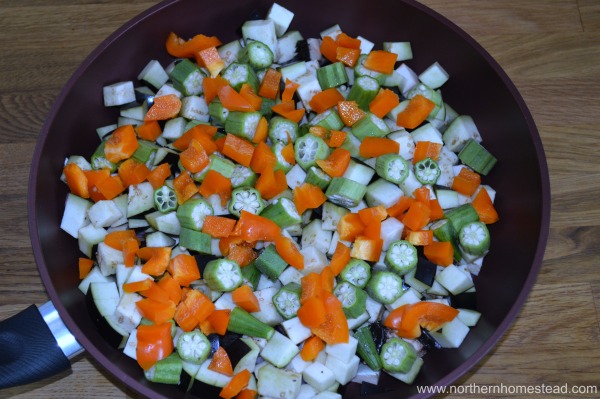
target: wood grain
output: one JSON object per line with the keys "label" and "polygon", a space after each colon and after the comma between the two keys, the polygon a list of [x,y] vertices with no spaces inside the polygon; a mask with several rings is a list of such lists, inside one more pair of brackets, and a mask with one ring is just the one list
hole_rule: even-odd
{"label": "wood grain", "polygon": [[[543,266],[531,295],[515,323],[494,350],[475,368],[458,381],[457,385],[482,384],[561,384],[598,386],[600,374],[600,227],[600,136],[598,129],[600,109],[600,3],[595,0],[466,0],[423,0],[425,4],[447,17],[473,36],[504,68],[523,96],[540,131],[550,170],[552,201],[551,229]],[[35,141],[56,96],[78,65],[103,39],[128,20],[153,5],[153,1],[103,0],[67,0],[59,3],[46,0],[0,0],[0,177],[0,309],[1,320],[33,303],[40,304],[48,300],[33,259],[28,236],[26,200],[28,174]],[[90,357],[84,355],[73,364],[73,371],[43,382],[1,391],[0,398],[54,398],[75,397],[98,398],[136,398],[134,394],[99,367]],[[563,395],[578,398],[595,395]]]}

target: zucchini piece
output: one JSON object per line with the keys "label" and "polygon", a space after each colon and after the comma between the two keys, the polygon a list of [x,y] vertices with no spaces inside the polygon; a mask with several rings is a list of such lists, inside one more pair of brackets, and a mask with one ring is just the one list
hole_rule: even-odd
{"label": "zucchini piece", "polygon": [[181,373],[183,369],[183,364],[181,359],[177,353],[173,353],[168,356],[158,361],[149,369],[144,371],[145,378],[152,382],[167,384],[177,385],[180,383]]}
{"label": "zucchini piece", "polygon": [[368,294],[376,301],[383,304],[388,304],[392,303],[402,295],[402,280],[399,276],[392,272],[386,271],[375,271],[368,282],[366,288]]}
{"label": "zucchini piece", "polygon": [[334,294],[341,302],[343,311],[347,318],[351,319],[361,316],[366,310],[366,301],[367,295],[365,291],[348,282],[340,282],[335,288],[333,292]]}
{"label": "zucchini piece", "polygon": [[263,42],[256,40],[249,40],[244,48],[239,52],[238,59],[239,63],[248,63],[253,68],[257,70],[267,68],[273,63],[274,57],[273,51]]}
{"label": "zucchini piece", "polygon": [[201,198],[190,198],[178,207],[176,214],[181,226],[181,227],[199,231],[201,232],[206,216],[215,214],[211,205],[205,200]]}
{"label": "zucchini piece", "polygon": [[174,88],[182,93],[186,96],[197,95],[202,94],[203,90],[203,80],[206,75],[200,68],[199,66],[188,59],[181,59],[170,72],[169,75],[173,83]]}
{"label": "zucchini piece", "polygon": [[351,101],[355,101],[361,109],[365,110],[369,110],[369,104],[375,97],[379,91],[380,85],[377,80],[369,76],[360,76],[355,79],[354,83],[347,96],[346,100]]}
{"label": "zucchini piece", "polygon": [[230,177],[231,182],[234,189],[239,187],[246,186],[253,186],[257,178],[257,174],[249,168],[245,166],[236,163],[234,169]]}
{"label": "zucchini piece", "polygon": [[272,327],[262,322],[246,311],[237,306],[232,309],[228,326],[228,331],[252,337],[261,338],[269,340],[274,335],[275,331]]}
{"label": "zucchini piece", "polygon": [[392,183],[382,178],[380,178],[369,184],[366,191],[365,198],[368,206],[372,207],[382,205],[387,209],[397,203],[403,195],[403,192],[398,185]]}
{"label": "zucchini piece", "polygon": [[286,144],[290,141],[295,142],[298,135],[298,124],[295,122],[283,117],[279,116],[275,116],[270,119],[269,124],[268,135],[270,139],[273,143],[280,141]]}
{"label": "zucchini piece", "polygon": [[487,175],[497,162],[497,159],[486,149],[479,143],[473,139],[469,139],[461,151],[459,152],[458,157],[463,163],[482,175]]}
{"label": "zucchini piece", "polygon": [[357,259],[352,258],[348,263],[342,270],[339,276],[342,281],[346,281],[359,288],[365,288],[367,284],[371,277],[371,268],[369,264],[363,260]]}
{"label": "zucchini piece", "polygon": [[489,250],[490,244],[490,235],[486,225],[480,221],[475,221],[466,224],[461,228],[458,235],[460,246],[464,252],[477,257],[484,255]]}
{"label": "zucchini piece", "polygon": [[443,134],[443,140],[448,149],[456,153],[459,153],[471,139],[479,143],[482,139],[475,123],[472,117],[467,115],[460,115],[452,121]]}
{"label": "zucchini piece", "polygon": [[319,137],[310,134],[297,138],[294,144],[295,158],[297,163],[305,170],[316,164],[316,160],[321,160],[326,159],[329,155],[329,148],[325,142]]}
{"label": "zucchini piece", "polygon": [[437,162],[432,159],[428,157],[414,164],[414,172],[417,179],[421,184],[428,185],[432,185],[436,183],[441,174],[441,170]]}
{"label": "zucchini piece", "polygon": [[277,280],[279,276],[287,266],[287,264],[281,257],[277,252],[275,245],[271,244],[264,249],[254,262],[258,270],[259,270],[269,278],[272,280]]}
{"label": "zucchini piece", "polygon": [[264,217],[274,222],[279,226],[283,228],[289,227],[301,223],[302,219],[298,213],[295,205],[293,201],[285,197],[281,197],[276,200],[265,208],[260,214],[260,216]]}
{"label": "zucchini piece", "polygon": [[370,327],[367,325],[360,328],[354,333],[354,337],[358,340],[357,352],[358,356],[373,370],[381,370],[382,366],[382,362],[376,347]]}
{"label": "zucchini piece", "polygon": [[400,372],[405,373],[410,371],[418,356],[414,346],[403,340],[397,337],[392,337],[382,346],[380,356],[382,364],[384,370],[392,372]]}
{"label": "zucchini piece", "polygon": [[333,87],[337,87],[342,85],[348,83],[348,76],[344,64],[341,62],[337,62],[322,67],[317,70],[317,78],[322,90],[325,90]]}
{"label": "zucchini piece", "polygon": [[238,92],[245,82],[252,87],[254,93],[258,93],[260,83],[255,71],[250,66],[250,65],[237,62],[233,62],[221,72],[221,76],[228,81],[233,88]]}
{"label": "zucchini piece", "polygon": [[257,391],[260,396],[274,398],[296,398],[301,389],[302,381],[302,375],[287,369],[280,369],[268,363],[267,363],[257,371]]}
{"label": "zucchini piece", "polygon": [[165,70],[162,66],[159,61],[155,60],[151,60],[142,70],[138,75],[138,80],[144,81],[148,83],[157,89],[164,85],[168,81],[169,77]]}
{"label": "zucchini piece", "polygon": [[154,205],[156,209],[163,213],[171,212],[176,210],[178,206],[177,198],[174,189],[166,185],[163,185],[154,191],[153,197],[154,201]]}
{"label": "zucchini piece", "polygon": [[376,173],[374,169],[369,166],[351,159],[349,164],[346,170],[342,176],[349,179],[361,184],[368,185],[372,178]]}
{"label": "zucchini piece", "polygon": [[417,249],[410,242],[403,240],[399,240],[392,243],[389,247],[386,253],[384,262],[391,270],[399,275],[404,275],[415,268],[418,262],[418,256]]}
{"label": "zucchini piece", "polygon": [[211,350],[211,345],[207,337],[199,330],[195,330],[188,332],[183,332],[179,337],[177,341],[177,352],[182,360],[196,364],[200,364],[206,360],[210,354]]}
{"label": "zucchini piece", "polygon": [[334,177],[327,188],[325,194],[330,202],[348,208],[352,208],[357,206],[363,198],[367,192],[367,186],[364,185],[343,177]]}
{"label": "zucchini piece", "polygon": [[209,288],[216,291],[229,292],[239,287],[243,281],[243,277],[239,265],[234,261],[222,258],[209,261],[206,265],[204,271],[204,278]]}
{"label": "zucchini piece", "polygon": [[342,207],[332,203],[327,200],[322,206],[322,226],[323,230],[335,231],[340,220],[345,214],[349,212],[347,208]]}
{"label": "zucchini piece", "polygon": [[134,86],[132,81],[122,81],[109,85],[103,87],[103,101],[105,107],[117,106],[127,104],[136,101]]}
{"label": "zucchini piece", "polygon": [[297,312],[300,307],[300,296],[302,288],[300,284],[292,282],[281,287],[277,293],[273,297],[273,303],[276,309],[284,319],[288,320],[296,316]]}
{"label": "zucchini piece", "polygon": [[240,187],[233,190],[231,194],[231,199],[228,210],[235,216],[240,217],[241,211],[245,211],[257,215],[261,213],[265,207],[265,203],[259,191],[251,187]]}
{"label": "zucchini piece", "polygon": [[245,112],[235,111],[229,113],[225,121],[224,127],[227,132],[243,138],[252,141],[258,124],[262,115],[258,112]]}
{"label": "zucchini piece", "polygon": [[438,62],[435,62],[422,72],[418,77],[421,82],[425,84],[429,87],[435,90],[439,88],[449,79],[449,75],[444,69]]}
{"label": "zucchini piece", "polygon": [[378,176],[393,183],[400,184],[408,177],[410,169],[409,163],[401,156],[397,154],[386,154],[378,157],[377,156],[375,169]]}
{"label": "zucchini piece", "polygon": [[291,360],[300,352],[300,348],[286,336],[276,331],[261,351],[260,356],[264,359],[278,368],[282,368],[288,365]]}

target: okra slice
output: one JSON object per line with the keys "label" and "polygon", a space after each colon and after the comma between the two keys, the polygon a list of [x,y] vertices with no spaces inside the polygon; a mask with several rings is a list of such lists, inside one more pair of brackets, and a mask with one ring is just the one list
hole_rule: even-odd
{"label": "okra slice", "polygon": [[287,267],[287,263],[281,257],[276,250],[275,245],[271,244],[263,250],[254,262],[256,267],[264,274],[272,280],[277,280],[283,271]]}
{"label": "okra slice", "polygon": [[264,208],[260,215],[276,223],[279,227],[284,228],[302,223],[302,218],[299,214],[293,201],[284,197],[280,197],[271,204]]}
{"label": "okra slice", "polygon": [[153,160],[157,150],[158,150],[158,146],[154,143],[149,141],[143,140],[138,139],[138,147],[134,153],[133,152],[132,158],[142,163],[147,163]]}
{"label": "okra slice", "polygon": [[183,369],[183,364],[181,359],[178,354],[172,352],[172,354],[163,359],[162,359],[157,362],[149,369],[144,372],[145,378],[152,382],[167,384],[179,384],[181,373]]}
{"label": "okra slice", "polygon": [[445,218],[451,222],[453,227],[456,232],[460,232],[463,226],[471,222],[479,221],[479,217],[474,207],[470,203],[466,203],[455,208],[449,210],[445,212]]}
{"label": "okra slice", "polygon": [[367,293],[361,289],[348,282],[340,282],[335,288],[333,292],[335,296],[339,299],[342,305],[342,308],[347,318],[353,319],[360,316],[366,312],[366,305]]}
{"label": "okra slice", "polygon": [[364,67],[364,63],[367,57],[367,54],[361,54],[358,59],[354,67],[354,71],[355,79],[361,76],[368,76],[373,78],[377,80],[380,85],[384,83],[386,79],[386,75],[382,73],[368,69]]}
{"label": "okra slice", "polygon": [[204,279],[211,290],[226,292],[232,291],[240,286],[244,280],[239,265],[234,261],[222,258],[223,259],[216,259],[208,262],[205,267],[204,272]]}
{"label": "okra slice", "polygon": [[368,110],[370,102],[374,99],[380,89],[380,85],[375,78],[368,76],[361,76],[356,78],[350,90],[346,99],[349,101],[356,101],[359,107],[364,110]]}
{"label": "okra slice", "polygon": [[225,108],[219,99],[215,98],[208,106],[208,112],[210,117],[214,124],[220,126],[224,126],[226,119],[229,114],[229,110]]}
{"label": "okra slice", "polygon": [[448,219],[444,218],[434,222],[430,227],[433,232],[434,237],[440,241],[446,241],[451,243],[454,249],[454,257],[455,261],[459,262],[462,258],[461,251],[458,244],[458,234],[455,230],[452,223]]}
{"label": "okra slice", "polygon": [[280,141],[286,144],[290,141],[294,142],[298,136],[298,130],[299,128],[297,123],[286,118],[279,116],[275,116],[269,120],[269,124],[268,135],[272,143]]}
{"label": "okra slice", "polygon": [[178,207],[176,215],[182,227],[198,231],[202,230],[205,218],[209,215],[213,215],[214,211],[211,205],[205,200],[201,198],[192,198],[189,199]]}
{"label": "okra slice", "polygon": [[330,109],[326,111],[316,115],[310,121],[310,126],[320,126],[330,130],[340,130],[344,128],[344,124],[339,115],[338,112],[333,109]]}
{"label": "okra slice", "polygon": [[403,157],[398,154],[387,154],[377,157],[375,167],[377,175],[384,179],[393,183],[400,184],[408,177],[410,170],[410,165]]}
{"label": "okra slice", "polygon": [[117,170],[117,164],[111,162],[106,158],[104,150],[105,145],[105,141],[102,141],[91,156],[90,161],[92,168],[97,170],[107,168],[113,173]]}
{"label": "okra slice", "polygon": [[376,301],[383,304],[388,304],[392,303],[402,295],[402,279],[395,273],[387,271],[378,271],[373,274],[366,287],[367,293]]}
{"label": "okra slice", "polygon": [[274,328],[266,324],[259,320],[251,314],[239,307],[235,307],[231,312],[227,329],[232,332],[245,335],[252,337],[261,338],[269,340],[273,336],[275,332]]}
{"label": "okra slice", "polygon": [[370,265],[366,262],[362,260],[352,258],[342,270],[339,275],[342,281],[348,282],[357,287],[362,289],[366,287],[367,283],[371,277],[371,269]]}
{"label": "okra slice", "polygon": [[211,254],[212,250],[211,246],[212,240],[211,236],[203,232],[183,227],[181,227],[179,235],[179,245],[187,249],[206,254]]}
{"label": "okra slice", "polygon": [[169,75],[173,83],[173,87],[184,94],[185,96],[198,95],[203,93],[203,80],[206,75],[200,68],[200,67],[188,59],[182,59],[177,62],[173,69],[170,71]]}
{"label": "okra slice", "polygon": [[367,186],[343,177],[334,177],[329,184],[325,193],[329,201],[335,204],[348,208],[356,207],[366,194],[367,190]]}
{"label": "okra slice", "polygon": [[397,337],[394,337],[390,339],[382,346],[380,356],[382,364],[384,370],[391,372],[400,372],[405,373],[409,371],[417,358],[417,353],[414,347],[409,343]]}
{"label": "okra slice", "polygon": [[483,255],[488,251],[490,244],[490,235],[486,225],[480,221],[471,222],[462,227],[458,235],[461,248],[467,253],[474,256],[479,256]]}
{"label": "okra slice", "polygon": [[241,212],[243,210],[256,215],[260,214],[265,207],[265,203],[260,193],[255,189],[251,187],[240,187],[233,190],[231,195],[231,199],[228,210],[235,216],[240,217]]}
{"label": "okra slice", "polygon": [[374,339],[370,327],[366,325],[355,331],[354,336],[358,342],[357,349],[357,353],[359,356],[371,369],[376,371],[381,369],[382,365],[380,357],[376,347]]}
{"label": "okra slice", "polygon": [[207,337],[199,330],[194,330],[189,332],[185,332],[180,335],[177,341],[177,352],[182,360],[196,364],[200,364],[206,360],[210,354],[211,350],[211,345]]}
{"label": "okra slice", "polygon": [[236,164],[230,178],[233,188],[236,188],[244,186],[253,186],[257,179],[257,174],[249,168],[240,164]]}
{"label": "okra slice", "polygon": [[238,61],[242,63],[248,63],[253,69],[261,69],[269,67],[273,63],[274,55],[270,48],[262,42],[255,40],[249,40],[245,47],[240,52],[238,56]]}
{"label": "okra slice", "polygon": [[437,162],[432,159],[428,157],[414,164],[414,172],[416,177],[419,182],[425,185],[432,185],[436,183],[441,174],[441,170]]}
{"label": "okra slice", "polygon": [[399,240],[391,243],[384,259],[385,263],[391,270],[399,275],[404,275],[416,267],[418,262],[418,256],[417,249],[410,242],[403,240]]}
{"label": "okra slice", "polygon": [[351,129],[353,134],[361,141],[366,137],[383,137],[390,133],[389,127],[387,125],[383,120],[370,112],[367,112],[365,116],[358,121],[352,125]]}
{"label": "okra slice", "polygon": [[258,112],[246,112],[234,111],[229,113],[225,121],[224,127],[227,132],[246,139],[252,141],[261,117],[263,116]]}
{"label": "okra slice", "polygon": [[311,166],[308,170],[305,179],[305,183],[312,184],[324,190],[328,186],[331,181],[331,177],[325,173],[322,169],[317,166]]}
{"label": "okra slice", "polygon": [[308,133],[307,135],[300,137],[294,142],[295,161],[305,170],[316,164],[316,160],[323,160],[329,156],[329,148],[325,142],[321,138]]}
{"label": "okra slice", "polygon": [[275,170],[282,170],[285,174],[294,166],[286,160],[282,153],[283,149],[287,144],[281,141],[276,141],[271,147],[274,154],[276,158]]}
{"label": "okra slice", "polygon": [[163,185],[154,191],[153,197],[156,209],[163,213],[167,213],[176,210],[178,206],[177,198],[174,189],[167,185]]}
{"label": "okra slice", "polygon": [[286,319],[290,319],[296,316],[297,312],[301,305],[300,300],[302,288],[300,284],[292,282],[281,287],[277,293],[273,297],[273,303],[277,311]]}
{"label": "okra slice", "polygon": [[248,83],[252,88],[255,93],[258,93],[259,85],[260,83],[256,73],[250,65],[242,63],[237,62],[233,62],[221,72],[221,77],[227,80],[234,89],[238,91],[244,83]]}
{"label": "okra slice", "polygon": [[487,175],[497,162],[497,159],[486,149],[482,145],[472,138],[470,138],[458,155],[459,158],[463,163],[482,175]]}
{"label": "okra slice", "polygon": [[256,267],[254,261],[240,269],[244,278],[244,283],[249,285],[255,290],[256,290],[260,279],[261,273]]}
{"label": "okra slice", "polygon": [[317,71],[317,79],[322,90],[325,90],[332,87],[336,87],[348,83],[348,76],[344,65],[341,61],[321,67]]}

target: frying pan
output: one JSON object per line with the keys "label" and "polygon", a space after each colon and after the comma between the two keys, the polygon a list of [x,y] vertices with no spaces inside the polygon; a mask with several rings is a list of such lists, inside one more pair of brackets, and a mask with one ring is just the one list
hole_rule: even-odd
{"label": "frying pan", "polygon": [[[342,2],[338,0],[279,0],[280,4],[296,13],[291,28],[300,30],[305,37],[317,37],[319,31],[337,23],[351,36],[362,35],[378,45],[385,41],[411,41],[415,57],[407,64],[417,72],[437,61],[450,73],[450,79],[441,90],[445,100],[460,114],[472,115],[479,129],[485,145],[499,160],[486,182],[498,191],[495,204],[502,220],[490,227],[492,245],[481,272],[475,279],[478,309],[483,315],[459,349],[430,351],[414,384],[406,385],[383,374],[379,385],[386,389],[379,398],[426,397],[417,393],[416,387],[426,385],[449,385],[475,365],[492,349],[515,319],[531,289],[541,265],[548,235],[550,211],[550,193],[548,172],[541,141],[533,120],[522,98],[508,77],[486,51],[467,34],[447,19],[424,6],[411,0],[363,0]],[[77,260],[79,254],[76,240],[59,229],[67,188],[59,179],[65,157],[74,154],[89,156],[98,144],[95,128],[115,122],[118,110],[103,108],[102,87],[115,82],[134,79],[151,58],[165,65],[171,60],[164,48],[164,40],[171,30],[185,38],[200,33],[218,36],[224,43],[239,37],[239,27],[256,10],[263,16],[272,2],[267,0],[233,0],[214,3],[202,0],[168,0],[149,9],[112,34],[93,51],[76,71],[56,100],[40,134],[33,158],[29,182],[28,207],[31,242],[40,274],[51,301],[40,308],[32,307],[0,324],[0,344],[6,349],[0,360],[0,387],[27,383],[70,367],[69,359],[84,349],[112,374],[139,394],[153,398],[194,397],[171,386],[148,383],[137,363],[109,344],[100,334],[87,310],[84,297],[78,289]],[[359,397],[357,387],[350,384],[344,397]]]}

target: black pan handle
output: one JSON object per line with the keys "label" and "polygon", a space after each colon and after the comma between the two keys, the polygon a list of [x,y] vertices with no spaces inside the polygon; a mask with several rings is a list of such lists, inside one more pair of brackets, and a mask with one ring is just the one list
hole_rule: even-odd
{"label": "black pan handle", "polygon": [[69,358],[74,356],[83,350],[64,325],[52,303],[49,302],[39,307],[32,305],[12,317],[0,322],[0,347],[2,351],[0,358],[0,389],[26,384],[41,380],[69,369],[71,365]]}

